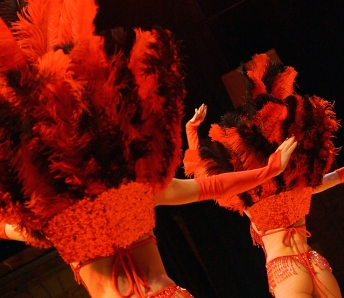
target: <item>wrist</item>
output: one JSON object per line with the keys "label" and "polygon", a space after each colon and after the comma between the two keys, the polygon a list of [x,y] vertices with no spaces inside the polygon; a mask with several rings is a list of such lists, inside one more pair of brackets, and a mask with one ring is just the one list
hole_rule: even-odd
{"label": "wrist", "polygon": [[272,178],[278,175],[282,172],[281,165],[281,150],[277,150],[277,151],[270,155],[267,167],[268,172],[270,173],[271,177]]}
{"label": "wrist", "polygon": [[197,127],[199,126],[201,122],[198,120],[193,120],[195,121],[190,120],[186,123],[186,127]]}

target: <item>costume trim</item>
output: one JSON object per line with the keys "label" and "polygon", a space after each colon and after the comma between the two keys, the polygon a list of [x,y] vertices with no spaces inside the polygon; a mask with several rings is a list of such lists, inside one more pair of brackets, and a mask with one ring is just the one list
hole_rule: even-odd
{"label": "costume trim", "polygon": [[326,286],[317,278],[315,273],[314,266],[316,266],[322,270],[328,270],[332,273],[332,269],[329,264],[327,260],[315,251],[311,250],[302,254],[295,255],[291,255],[278,257],[268,262],[266,265],[269,288],[270,293],[274,296],[274,290],[277,284],[281,283],[290,277],[298,274],[296,268],[301,268],[305,267],[309,272],[312,278],[314,285],[319,291],[320,295],[324,298],[326,297],[321,290],[321,287],[326,288]]}
{"label": "costume trim", "polygon": [[174,286],[168,286],[159,291],[154,293],[147,296],[145,297],[150,298],[184,298],[193,297],[187,290],[178,286],[172,285]]}
{"label": "costume trim", "polygon": [[[311,237],[311,233],[305,229],[305,224],[284,228],[257,233],[251,223],[250,230],[254,245],[261,245],[267,258],[267,253],[264,246],[262,238],[276,233],[284,233],[283,239],[282,241],[283,245],[290,247],[291,246],[296,250],[297,254],[277,257],[267,263],[266,266],[270,292],[272,295],[277,283],[281,283],[288,278],[297,274],[295,267],[301,268],[299,264],[303,265],[308,271],[311,276],[313,283],[323,298],[327,297],[322,292],[321,287],[326,288],[326,287],[319,279],[316,275],[314,268],[316,266],[323,270],[328,269],[333,272],[326,259],[316,252],[312,250],[307,252],[304,245],[303,237],[307,238]],[[298,245],[293,237],[297,237],[301,246],[301,250],[299,250]]]}

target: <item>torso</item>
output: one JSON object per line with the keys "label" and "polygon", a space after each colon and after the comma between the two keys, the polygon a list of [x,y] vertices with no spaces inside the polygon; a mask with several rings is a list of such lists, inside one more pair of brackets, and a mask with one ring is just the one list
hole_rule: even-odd
{"label": "torso", "polygon": [[[282,231],[275,233],[269,235],[265,235],[262,239],[266,253],[266,263],[273,259],[280,256],[292,255],[296,255],[300,252],[305,252],[311,250],[310,246],[307,243],[307,238],[304,233],[300,234],[293,233],[289,242],[285,237],[286,232],[282,230]],[[305,218],[299,219],[299,221],[292,225],[292,227],[296,227],[305,224]],[[306,229],[306,226],[303,226],[302,229]],[[267,231],[268,234],[272,231]]]}
{"label": "torso", "polygon": [[[263,236],[261,239],[262,243],[266,256],[266,263],[278,257],[282,256],[291,255],[295,255],[299,252],[309,251],[311,249],[307,242],[307,238],[305,234],[306,226],[305,216],[287,228],[279,228],[271,230],[263,231],[258,230],[253,222],[251,222],[252,227],[258,235]],[[292,228],[295,227],[299,227],[298,229],[302,234],[292,233],[290,241],[288,241],[286,234],[288,228]],[[249,218],[250,214],[248,211],[244,211]]]}
{"label": "torso", "polygon": [[[130,288],[128,279],[120,262],[115,265],[116,277],[114,281],[112,276],[115,256],[109,256],[97,260],[81,268],[80,273],[81,278],[88,288],[89,294],[93,297],[109,298],[110,297],[120,297],[115,290],[114,282],[117,282],[118,288],[121,294],[126,294]],[[143,275],[149,284],[150,290],[147,294],[155,292],[167,286],[176,284],[168,277],[166,273],[156,245],[155,243],[151,241],[129,250],[135,264],[139,267],[139,271],[142,271]],[[143,236],[138,241],[144,240],[148,236]],[[77,263],[72,263],[73,267],[77,265]]]}

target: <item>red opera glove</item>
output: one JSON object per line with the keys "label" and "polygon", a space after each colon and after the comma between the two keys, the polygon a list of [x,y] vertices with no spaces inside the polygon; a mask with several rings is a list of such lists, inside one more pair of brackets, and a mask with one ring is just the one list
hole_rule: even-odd
{"label": "red opera glove", "polygon": [[199,186],[200,190],[199,201],[211,199],[221,200],[229,197],[249,190],[261,184],[277,175],[279,173],[281,166],[281,151],[279,150],[271,155],[267,166],[253,170],[226,173],[203,178],[195,178],[195,179]]}
{"label": "red opera glove", "polygon": [[344,181],[344,167],[340,168],[334,171],[338,174],[338,175],[340,179],[340,183],[343,183]]}
{"label": "red opera glove", "polygon": [[196,149],[199,147],[199,141],[198,136],[197,129],[201,122],[199,121],[193,121],[195,122],[188,121],[186,125],[186,130],[187,138],[189,149],[195,150]]}

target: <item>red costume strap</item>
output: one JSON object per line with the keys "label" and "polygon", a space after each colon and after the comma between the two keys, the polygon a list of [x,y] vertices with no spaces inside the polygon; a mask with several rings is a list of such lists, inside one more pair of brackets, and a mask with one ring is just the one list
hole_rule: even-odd
{"label": "red costume strap", "polygon": [[[135,263],[131,255],[130,250],[137,247],[147,243],[151,241],[156,243],[156,239],[155,236],[148,234],[149,237],[140,241],[136,242],[132,244],[126,248],[120,248],[116,253],[112,269],[112,279],[114,286],[115,291],[118,296],[122,298],[128,298],[134,295],[137,297],[145,297],[145,294],[142,292],[141,285],[147,292],[151,289],[147,281],[137,265]],[[115,269],[118,263],[120,263],[127,278],[130,286],[128,292],[125,294],[120,293],[117,282],[117,273]],[[82,283],[85,288],[89,292],[87,286],[81,278],[80,273],[81,268],[91,263],[104,258],[103,256],[80,262],[75,268],[71,263],[71,267],[74,273],[75,280],[80,284]]]}
{"label": "red costume strap", "polygon": [[7,237],[9,236],[7,236],[5,231],[6,223],[2,222],[0,222],[0,238],[9,240],[11,239]]}
{"label": "red costume strap", "polygon": [[277,175],[280,170],[281,164],[281,152],[279,150],[270,156],[268,166],[253,170],[226,173],[203,178],[195,178],[200,188],[200,194],[199,201],[210,199],[214,199],[221,200],[249,190],[261,184]]}
{"label": "red costume strap", "polygon": [[338,174],[338,175],[340,179],[340,183],[343,183],[344,181],[344,167],[340,168],[334,171]]}
{"label": "red costume strap", "polygon": [[[143,297],[146,295],[142,291],[141,284],[147,292],[150,288],[148,283],[145,279],[141,271],[136,267],[134,262],[129,251],[125,249],[120,249],[117,253],[114,261],[112,273],[112,278],[114,286],[115,291],[119,297],[126,298],[130,298],[133,294],[137,297]],[[129,282],[129,288],[127,293],[125,294],[120,293],[117,282],[117,276],[115,268],[118,263],[120,263]]]}
{"label": "red costume strap", "polygon": [[[151,289],[147,281],[141,271],[132,258],[130,251],[132,249],[152,241],[156,244],[156,239],[154,235],[149,235],[149,237],[133,244],[124,249],[120,249],[116,254],[113,266],[112,273],[112,278],[116,293],[119,297],[124,298],[130,298],[133,294],[137,297],[145,297],[145,294],[142,292],[141,285],[147,292]],[[129,282],[130,286],[128,292],[125,294],[120,293],[117,282],[117,276],[115,268],[118,263],[120,263]]]}
{"label": "red costume strap", "polygon": [[[280,232],[285,232],[283,239],[283,244],[286,246],[291,246],[292,243],[297,251],[297,255],[305,261],[305,266],[309,272],[313,281],[313,283],[317,289],[320,294],[322,298],[326,298],[325,294],[322,291],[320,287],[327,288],[316,275],[307,255],[306,247],[305,249],[304,245],[304,241],[302,240],[302,236],[307,238],[311,237],[311,232],[307,231],[304,224],[298,226],[286,228],[282,228],[278,230],[269,231],[261,235],[261,239],[265,236]],[[296,234],[301,244],[301,252],[299,249],[296,241],[292,235]]]}
{"label": "red costume strap", "polygon": [[186,125],[186,130],[187,138],[189,149],[195,150],[196,149],[199,147],[199,140],[198,136],[197,129],[201,122],[199,121],[188,121]]}

